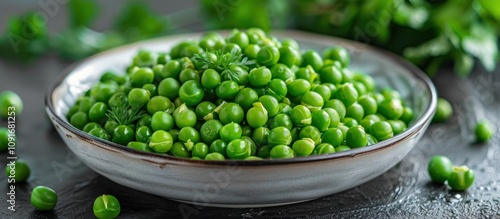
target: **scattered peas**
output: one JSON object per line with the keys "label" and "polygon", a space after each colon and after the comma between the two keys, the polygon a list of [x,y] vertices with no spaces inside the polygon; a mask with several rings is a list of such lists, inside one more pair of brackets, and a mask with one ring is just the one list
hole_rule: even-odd
{"label": "scattered peas", "polygon": [[112,219],[118,217],[121,211],[120,204],[117,198],[111,195],[105,195],[104,193],[104,195],[97,197],[93,205],[93,211],[95,216],[100,219]]}
{"label": "scattered peas", "polygon": [[451,117],[453,113],[453,109],[451,105],[446,99],[442,98],[438,98],[437,106],[435,114],[432,121],[435,122],[443,122],[447,120]]}
{"label": "scattered peas", "polygon": [[32,191],[30,201],[31,205],[36,209],[42,211],[49,211],[54,209],[57,203],[58,198],[56,192],[50,188],[43,186],[36,186]]}
{"label": "scattered peas", "polygon": [[481,121],[476,124],[475,131],[476,140],[479,142],[485,142],[492,138],[493,134],[493,129],[490,123],[489,122],[484,120],[485,121]]}

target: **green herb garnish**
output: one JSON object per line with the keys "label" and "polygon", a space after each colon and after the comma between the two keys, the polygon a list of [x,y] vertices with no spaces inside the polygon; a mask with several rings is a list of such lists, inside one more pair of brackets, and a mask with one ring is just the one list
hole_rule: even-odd
{"label": "green herb garnish", "polygon": [[142,106],[140,107],[135,108],[131,107],[129,103],[123,99],[118,97],[116,106],[112,106],[111,108],[106,115],[108,119],[114,121],[120,125],[129,125],[146,115],[146,111],[142,110]]}

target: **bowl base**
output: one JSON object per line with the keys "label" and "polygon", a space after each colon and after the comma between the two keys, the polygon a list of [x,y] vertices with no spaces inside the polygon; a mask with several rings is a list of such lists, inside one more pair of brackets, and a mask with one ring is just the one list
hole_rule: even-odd
{"label": "bowl base", "polygon": [[179,202],[198,206],[205,207],[209,207],[230,208],[255,208],[268,207],[272,207],[288,205],[300,203],[310,201],[316,199],[309,199],[297,201],[289,202],[269,203],[265,203],[259,204],[261,203],[253,204],[235,204],[215,203],[199,203],[177,199],[167,198],[167,199]]}

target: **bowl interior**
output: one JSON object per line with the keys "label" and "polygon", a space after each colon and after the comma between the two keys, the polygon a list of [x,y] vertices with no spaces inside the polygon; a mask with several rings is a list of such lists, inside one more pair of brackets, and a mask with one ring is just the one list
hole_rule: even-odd
{"label": "bowl interior", "polygon": [[[414,66],[389,53],[384,52],[363,44],[336,38],[294,31],[273,32],[276,37],[289,37],[295,39],[301,45],[301,49],[313,49],[320,52],[327,47],[338,45],[347,48],[351,54],[351,60],[350,70],[359,71],[369,74],[374,78],[379,89],[387,86],[395,89],[400,92],[405,103],[414,109],[415,117],[409,128],[430,118],[434,112],[436,97],[435,89],[429,79]],[[65,115],[77,99],[81,95],[95,84],[103,73],[110,70],[124,75],[127,66],[140,48],[153,51],[169,51],[176,43],[188,39],[195,39],[201,37],[200,33],[183,35],[171,36],[137,43],[115,49],[96,55],[77,64],[75,68],[70,68],[68,74],[61,82],[57,82],[54,90],[49,92],[55,115],[60,119],[67,122]],[[368,148],[354,149],[348,153],[369,150]],[[379,142],[369,148],[376,148],[382,146]],[[398,135],[405,135],[409,130]]]}

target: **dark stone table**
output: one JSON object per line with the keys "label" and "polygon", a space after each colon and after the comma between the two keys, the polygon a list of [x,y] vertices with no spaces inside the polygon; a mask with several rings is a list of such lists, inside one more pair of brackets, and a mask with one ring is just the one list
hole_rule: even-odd
{"label": "dark stone table", "polygon": [[[423,138],[408,155],[405,159],[387,172],[371,181],[347,191],[304,203],[278,207],[243,209],[232,209],[201,207],[183,204],[156,196],[143,193],[112,182],[89,169],[65,146],[47,118],[44,109],[44,93],[56,76],[72,63],[62,61],[52,56],[47,56],[29,65],[0,60],[0,91],[13,90],[21,96],[25,105],[24,112],[18,117],[17,130],[18,138],[17,155],[29,163],[32,173],[27,183],[16,185],[16,213],[7,210],[7,183],[4,173],[0,178],[1,184],[0,189],[3,199],[0,203],[0,218],[93,218],[92,205],[95,198],[103,194],[113,194],[120,200],[122,209],[120,218],[210,218],[279,218],[283,217],[304,218],[494,218],[500,218],[500,136],[498,127],[500,122],[500,68],[490,74],[477,67],[469,78],[458,78],[446,67],[433,79],[440,95],[448,99],[453,105],[455,113],[452,119],[445,123],[431,125]],[[466,191],[460,193],[451,191],[444,186],[430,183],[426,168],[428,159],[437,154],[446,155],[456,164],[464,164],[475,170],[476,180],[473,186]],[[43,185],[53,188],[59,194],[59,201],[54,211],[46,212],[36,211],[29,203],[30,190],[37,185]],[[497,133],[492,141],[485,144],[474,144],[473,128],[476,120],[487,119],[493,124]],[[7,153],[0,153],[0,165],[5,167]],[[7,122],[0,119],[0,126],[6,126]]]}

